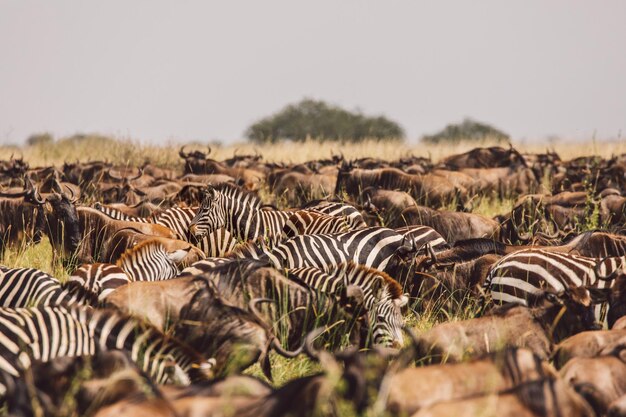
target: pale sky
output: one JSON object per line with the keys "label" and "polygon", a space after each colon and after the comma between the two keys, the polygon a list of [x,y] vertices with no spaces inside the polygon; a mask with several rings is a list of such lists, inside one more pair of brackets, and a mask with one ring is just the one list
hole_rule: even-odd
{"label": "pale sky", "polygon": [[247,125],[305,97],[320,99],[371,115],[383,114],[402,124],[411,140],[468,117],[493,124],[518,139],[542,139],[553,134],[569,138],[613,138],[626,135],[626,1],[560,0],[502,1],[465,0],[451,1],[336,0],[172,1],[0,0],[0,143],[20,143],[33,132],[49,131],[58,137],[79,132],[96,132],[156,142],[221,140],[226,143],[243,139]]}

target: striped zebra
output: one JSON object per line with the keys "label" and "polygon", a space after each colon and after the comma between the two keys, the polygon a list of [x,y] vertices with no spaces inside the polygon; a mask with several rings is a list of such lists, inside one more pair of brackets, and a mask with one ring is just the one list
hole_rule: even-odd
{"label": "striped zebra", "polygon": [[[552,288],[558,291],[563,291],[567,288],[583,286],[600,289],[609,288],[615,282],[611,278],[615,277],[626,264],[626,256],[599,259],[541,249],[524,249],[505,256],[492,266],[484,285],[485,292],[494,303],[516,303],[525,305],[529,294],[534,294],[546,288]],[[604,321],[603,306],[597,305],[595,313],[598,320]]]}
{"label": "striped zebra", "polygon": [[350,286],[357,287],[363,296],[363,305],[369,316],[369,321],[372,331],[374,345],[390,345],[400,348],[403,344],[403,336],[402,329],[404,322],[401,310],[408,302],[408,296],[402,293],[402,288],[399,283],[385,273],[375,269],[356,264],[350,261],[342,264],[328,266],[325,271],[315,267],[296,268],[288,270],[289,276],[295,276],[314,289],[333,294],[339,294]]}
{"label": "striped zebra", "polygon": [[292,213],[279,210],[269,210],[262,208],[262,202],[255,194],[243,190],[230,184],[225,183],[215,187],[208,187],[204,194],[202,204],[190,225],[190,231],[196,238],[200,238],[213,231],[224,228],[234,235],[237,240],[242,241],[254,240],[261,235],[275,244],[280,240],[285,223]]}
{"label": "striped zebra", "polygon": [[54,277],[40,270],[32,268],[12,268],[2,267],[0,271],[0,307],[14,308],[38,306],[84,304],[94,305],[98,302],[93,295],[81,287],[69,282],[62,284]]}
{"label": "striped zebra", "polygon": [[101,302],[112,292],[117,288],[130,283],[130,278],[123,269],[116,265],[105,263],[97,263],[93,264],[84,264],[74,271],[67,281],[72,282],[82,287],[94,296]]}
{"label": "striped zebra", "polygon": [[176,234],[177,239],[192,243],[202,250],[207,257],[215,257],[222,256],[232,250],[238,241],[226,229],[221,228],[205,235],[201,238],[197,239],[189,233],[189,228],[190,224],[197,212],[198,208],[179,207],[175,206],[160,213],[149,217],[144,217],[130,216],[116,209],[97,203],[93,207],[116,220],[145,223],[154,223],[167,227]]}
{"label": "striped zebra", "polygon": [[351,261],[357,264],[370,267],[394,276],[398,276],[398,269],[403,259],[416,251],[417,246],[411,241],[412,237],[408,238],[392,229],[381,227],[370,227],[345,233],[330,235],[301,235],[284,242],[271,250],[267,257],[276,268],[297,268],[311,266],[324,270],[328,265],[335,265]]}
{"label": "striped zebra", "polygon": [[347,307],[346,297],[342,297],[310,287],[295,277],[288,277],[281,271],[274,268],[267,262],[247,259],[231,259],[202,274],[202,278],[214,284],[221,297],[239,308],[248,309],[252,300],[266,298],[273,301],[260,315],[253,308],[253,313],[266,323],[274,326],[274,331],[279,340],[291,349],[300,347],[304,337],[308,332],[325,325],[337,325],[337,334],[329,336],[344,338],[355,330],[361,314]]}
{"label": "striped zebra", "polygon": [[359,210],[352,205],[340,202],[318,200],[316,201],[312,201],[302,207],[303,210],[307,210],[314,211],[334,217],[341,217],[348,226],[349,230],[354,230],[367,227],[368,226]]}
{"label": "striped zebra", "polygon": [[179,269],[177,265],[186,255],[186,251],[180,250],[169,254],[161,242],[154,240],[147,240],[125,251],[115,265],[106,263],[86,264],[80,266],[69,278],[68,282],[75,283],[97,297],[100,302],[118,287],[134,281],[158,281],[172,279],[179,275]]}
{"label": "striped zebra", "polygon": [[409,238],[413,243],[416,248],[420,249],[424,248],[428,244],[433,251],[436,252],[450,248],[450,246],[443,236],[431,227],[420,225],[412,225],[393,229],[403,236]]}
{"label": "striped zebra", "polygon": [[[122,350],[127,352],[132,360],[157,383],[175,382],[187,385],[193,381],[206,379],[211,376],[214,359],[206,361],[196,353],[175,340],[164,335],[151,326],[143,322],[110,310],[94,309],[83,307],[48,306],[27,308],[0,308],[0,370],[16,378],[22,377],[23,372],[30,368],[33,361],[48,362],[56,358],[65,357],[93,356],[97,351]],[[1,392],[6,391],[5,387],[0,387]]]}
{"label": "striped zebra", "polygon": [[300,210],[293,213],[286,222],[283,228],[281,237],[283,241],[299,235],[312,234],[336,234],[353,230],[343,217],[334,216],[310,210]]}

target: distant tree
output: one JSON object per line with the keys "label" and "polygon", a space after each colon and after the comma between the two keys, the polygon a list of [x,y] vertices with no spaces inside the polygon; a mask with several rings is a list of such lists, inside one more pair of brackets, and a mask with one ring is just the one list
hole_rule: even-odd
{"label": "distant tree", "polygon": [[45,132],[46,133],[39,133],[31,135],[27,138],[26,143],[29,146],[47,146],[53,144],[54,140],[53,136],[49,133]]}
{"label": "distant tree", "polygon": [[465,119],[461,124],[449,124],[444,129],[437,133],[432,135],[426,135],[421,138],[422,142],[435,144],[442,143],[457,143],[463,141],[470,141],[477,142],[489,140],[491,141],[502,142],[510,141],[509,135],[489,125],[469,119]]}
{"label": "distant tree", "polygon": [[359,112],[355,113],[323,102],[310,99],[305,99],[298,103],[289,105],[280,111],[253,124],[246,130],[246,136],[252,141],[260,143],[267,142],[275,142],[282,139],[301,141],[307,139],[359,141],[369,138],[382,139],[401,139],[405,136],[403,129],[396,123],[382,116],[368,117]]}

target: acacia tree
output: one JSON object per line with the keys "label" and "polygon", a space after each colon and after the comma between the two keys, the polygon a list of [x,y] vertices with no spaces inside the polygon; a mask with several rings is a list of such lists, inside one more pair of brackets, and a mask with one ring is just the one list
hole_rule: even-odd
{"label": "acacia tree", "polygon": [[383,116],[369,117],[357,112],[350,112],[337,106],[330,105],[324,102],[310,99],[305,99],[298,103],[289,105],[273,115],[260,120],[249,127],[246,132],[246,136],[252,141],[260,143],[267,142],[273,142],[283,139],[302,141],[306,139],[360,141],[367,138],[384,139],[401,139],[405,136],[403,129],[396,123]]}

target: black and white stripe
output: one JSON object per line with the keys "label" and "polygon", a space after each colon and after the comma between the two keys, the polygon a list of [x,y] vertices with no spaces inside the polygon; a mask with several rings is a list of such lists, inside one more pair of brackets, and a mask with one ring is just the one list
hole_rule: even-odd
{"label": "black and white stripe", "polygon": [[325,201],[313,201],[303,207],[302,209],[314,211],[334,217],[338,217],[344,220],[347,225],[349,230],[355,230],[367,227],[367,224],[359,210],[353,206],[342,202]]}
{"label": "black and white stripe", "polygon": [[139,244],[132,248],[128,249],[120,258],[116,263],[128,276],[131,281],[155,281],[171,279],[177,276],[179,272],[176,262],[180,261],[186,256],[187,252],[180,250],[173,253],[168,253],[163,245],[157,241],[148,240]]}
{"label": "black and white stripe", "polygon": [[130,278],[123,269],[116,265],[104,263],[97,263],[93,264],[83,264],[69,277],[68,281],[80,286],[95,296],[101,302],[112,292],[117,288],[130,282]]}
{"label": "black and white stripe", "polygon": [[[524,249],[508,255],[499,260],[491,269],[486,280],[484,287],[490,299],[496,303],[515,303],[527,305],[528,294],[535,294],[546,288],[552,288],[558,291],[563,291],[569,287],[578,287],[582,286],[600,288],[609,287],[614,282],[598,279],[598,272],[602,276],[608,275],[622,266],[626,265],[626,257],[612,257],[601,259],[585,257],[572,254],[540,249]],[[600,318],[601,305],[596,310],[596,317]]]}
{"label": "black and white stripe", "polygon": [[65,305],[80,304],[95,304],[95,297],[82,288],[71,283],[61,284],[58,279],[40,270],[32,268],[5,268],[0,268],[0,307],[16,308],[65,304]]}
{"label": "black and white stripe", "polygon": [[231,251],[238,242],[233,235],[223,228],[218,229],[197,239],[189,233],[189,227],[193,219],[197,215],[198,208],[179,207],[175,206],[164,211],[155,216],[145,217],[130,216],[116,209],[99,204],[94,207],[115,220],[145,223],[152,223],[167,227],[176,234],[177,239],[192,243],[202,250],[205,255],[209,257],[215,257],[222,256]]}
{"label": "black and white stripe", "polygon": [[261,235],[272,242],[277,242],[281,239],[283,227],[292,212],[277,210],[269,210],[261,208],[261,200],[255,195],[228,184],[223,184],[215,188],[209,187],[204,195],[203,202],[190,226],[190,232],[198,238],[221,228],[228,230],[237,240],[242,241],[254,240]]}
{"label": "black and white stripe", "polygon": [[343,217],[338,217],[310,210],[298,210],[291,215],[286,222],[283,228],[282,235],[282,240],[286,240],[299,235],[312,234],[334,234],[346,232],[353,230]]}
{"label": "black and white stripe", "polygon": [[343,338],[350,333],[358,318],[353,312],[347,312],[340,303],[337,296],[328,292],[323,292],[309,286],[295,278],[291,279],[273,268],[266,262],[247,259],[230,259],[226,262],[214,266],[200,277],[213,283],[221,297],[240,308],[247,309],[251,300],[258,298],[267,298],[275,302],[265,306],[263,319],[269,324],[275,327],[275,333],[281,341],[291,348],[295,348],[301,345],[304,335],[315,328],[340,322],[338,329]]}
{"label": "black and white stripe", "polygon": [[67,282],[82,288],[102,301],[116,288],[134,281],[157,281],[170,279],[175,277],[180,273],[176,263],[182,260],[186,254],[182,249],[173,253],[168,253],[163,245],[159,241],[148,240],[129,249],[121,256],[116,265],[106,263],[86,264],[80,266],[69,278]]}
{"label": "black and white stripe", "polygon": [[268,256],[269,260],[278,268],[296,268],[312,266],[324,269],[329,265],[336,265],[350,261],[360,265],[368,266],[393,275],[398,264],[399,258],[393,259],[400,249],[410,244],[410,240],[394,230],[382,227],[371,227],[340,234],[328,235],[306,235],[298,236],[283,243],[274,248]]}
{"label": "black and white stripe", "polygon": [[296,268],[288,270],[290,276],[295,276],[314,289],[331,294],[339,294],[350,286],[358,287],[363,292],[363,305],[369,316],[369,322],[372,327],[374,345],[391,345],[399,347],[403,345],[402,327],[404,323],[401,308],[408,303],[408,296],[403,294],[400,284],[383,272],[351,262],[328,266],[325,271],[315,267]]}
{"label": "black and white stripe", "polygon": [[25,370],[29,369],[33,361],[47,362],[60,357],[93,356],[97,351],[114,350],[125,350],[138,366],[158,383],[173,382],[188,384],[193,380],[208,376],[213,363],[202,359],[199,355],[145,323],[109,310],[96,310],[85,307],[48,306],[27,308],[0,308],[0,369],[13,377],[19,378]]}

